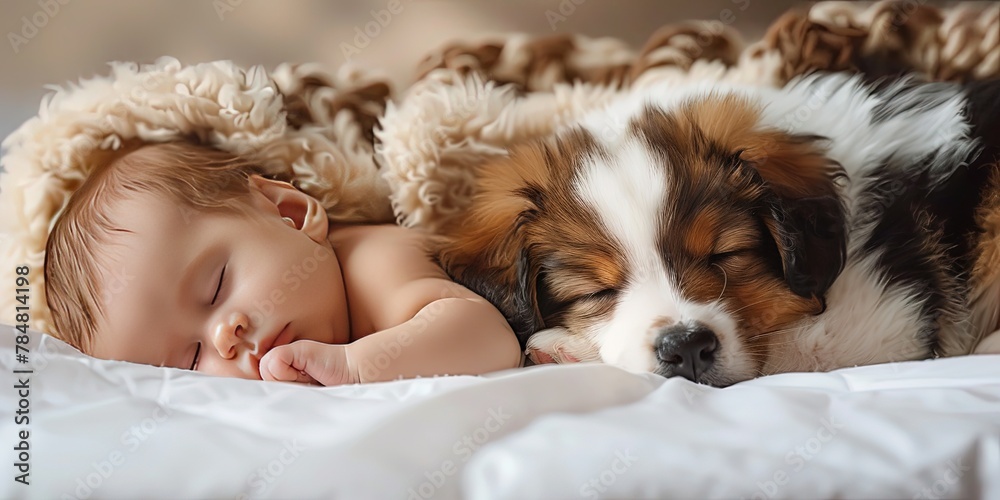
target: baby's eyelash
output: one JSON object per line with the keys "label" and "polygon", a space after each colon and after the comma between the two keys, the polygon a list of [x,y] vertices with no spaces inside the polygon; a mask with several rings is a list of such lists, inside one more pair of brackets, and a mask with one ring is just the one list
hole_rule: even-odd
{"label": "baby's eyelash", "polygon": [[196,351],[191,365],[190,370],[193,371],[196,369],[198,361],[199,361],[201,346],[201,342],[198,342],[196,349]]}
{"label": "baby's eyelash", "polygon": [[220,276],[217,288],[213,297],[210,304],[214,305],[219,294],[220,293],[227,265],[226,267],[225,265],[220,275]]}

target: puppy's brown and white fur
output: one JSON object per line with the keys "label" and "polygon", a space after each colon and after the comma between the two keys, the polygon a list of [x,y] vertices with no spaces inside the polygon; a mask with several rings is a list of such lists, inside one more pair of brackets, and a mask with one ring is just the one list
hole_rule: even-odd
{"label": "puppy's brown and white fur", "polygon": [[970,353],[979,339],[997,329],[1000,309],[1000,173],[1000,86],[995,81],[967,86],[919,83],[908,79],[869,85],[856,76],[813,76],[780,89],[710,85],[655,89],[631,95],[548,138],[511,147],[506,158],[477,166],[478,185],[471,207],[460,220],[443,229],[436,255],[451,276],[498,305],[535,358],[600,361],[721,386],[766,374],[835,369],[839,367]]}

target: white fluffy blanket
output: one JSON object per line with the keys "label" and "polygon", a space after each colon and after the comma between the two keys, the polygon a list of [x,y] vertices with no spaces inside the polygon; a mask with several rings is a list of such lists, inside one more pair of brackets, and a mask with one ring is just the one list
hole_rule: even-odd
{"label": "white fluffy blanket", "polygon": [[[598,364],[548,365],[504,372],[486,377],[442,377],[327,388],[213,377],[182,370],[92,359],[50,337],[32,332],[30,390],[30,487],[6,479],[0,487],[0,497],[63,498],[396,498],[400,499],[701,498],[1000,498],[1000,356],[978,356],[872,366],[831,372],[776,375],[717,389]],[[13,332],[0,326],[0,372],[25,367],[14,363]],[[20,397],[10,389],[0,391],[0,406],[16,409]],[[3,428],[10,449],[15,427],[7,423]]]}

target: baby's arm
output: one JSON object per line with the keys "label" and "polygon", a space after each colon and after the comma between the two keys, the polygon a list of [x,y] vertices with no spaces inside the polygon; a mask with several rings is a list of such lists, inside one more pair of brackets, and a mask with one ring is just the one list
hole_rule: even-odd
{"label": "baby's arm", "polygon": [[274,349],[261,360],[261,375],[265,380],[316,381],[324,385],[395,380],[399,378],[453,374],[479,374],[520,366],[521,351],[516,337],[501,313],[487,301],[453,282],[437,278],[425,278],[409,283],[390,300],[402,310],[420,308],[412,318],[398,325],[371,334],[346,345],[334,345],[300,341]]}
{"label": "baby's arm", "polygon": [[521,353],[517,339],[507,322],[498,310],[482,298],[454,297],[435,300],[426,305],[411,319],[399,325],[362,338],[347,346],[348,359],[357,371],[361,382],[393,380],[402,377],[466,374],[480,374],[520,366]]}

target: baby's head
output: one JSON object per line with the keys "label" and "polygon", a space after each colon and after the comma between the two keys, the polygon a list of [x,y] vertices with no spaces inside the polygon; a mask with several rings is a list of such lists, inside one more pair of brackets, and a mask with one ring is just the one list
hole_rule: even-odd
{"label": "baby's head", "polygon": [[45,287],[57,337],[95,357],[202,371],[219,375],[259,378],[259,358],[272,347],[303,339],[346,344],[350,333],[341,269],[327,237],[328,220],[320,202],[289,184],[253,175],[254,166],[234,155],[181,142],[141,146],[98,166],[74,194],[50,232],[45,255]]}

